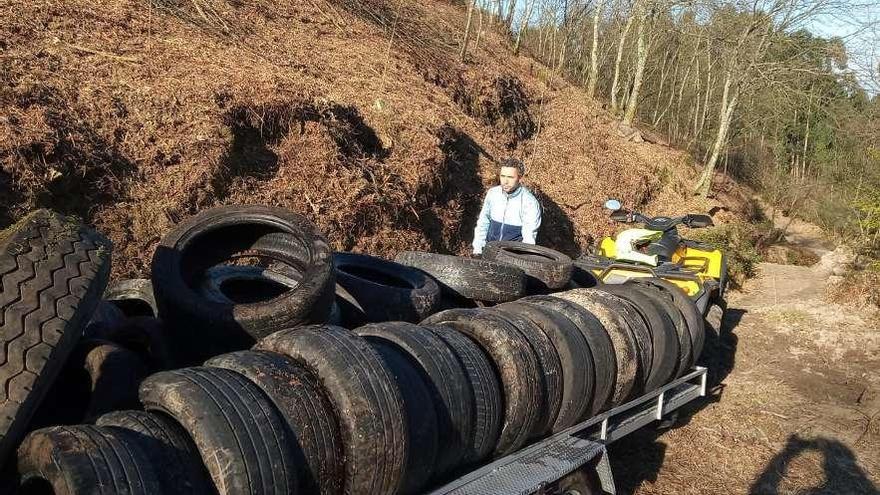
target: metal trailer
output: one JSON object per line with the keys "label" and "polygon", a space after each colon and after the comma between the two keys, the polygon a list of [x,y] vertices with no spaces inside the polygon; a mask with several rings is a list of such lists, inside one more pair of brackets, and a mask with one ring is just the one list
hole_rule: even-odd
{"label": "metal trailer", "polygon": [[497,460],[430,492],[429,495],[525,495],[529,494],[562,495],[616,494],[606,446],[638,429],[663,418],[667,414],[700,397],[705,397],[707,390],[707,368],[695,367],[691,372],[652,392],[551,436],[510,455]]}

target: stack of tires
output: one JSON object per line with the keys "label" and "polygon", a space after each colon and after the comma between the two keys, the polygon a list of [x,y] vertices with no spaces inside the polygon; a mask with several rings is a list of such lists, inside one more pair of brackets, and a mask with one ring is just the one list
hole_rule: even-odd
{"label": "stack of tires", "polygon": [[332,252],[323,236],[307,220],[286,210],[261,207],[225,207],[208,210],[181,223],[162,240],[154,256],[151,280],[120,281],[108,287],[110,245],[100,234],[47,211],[37,212],[0,237],[2,334],[6,355],[0,374],[6,381],[0,459],[19,476],[15,484],[20,493],[177,494],[416,493],[664,385],[691,369],[704,344],[702,319],[684,292],[661,280],[647,279],[621,285],[573,289],[571,259],[548,249],[512,243],[490,243],[482,260],[405,251],[393,262],[363,255]]}

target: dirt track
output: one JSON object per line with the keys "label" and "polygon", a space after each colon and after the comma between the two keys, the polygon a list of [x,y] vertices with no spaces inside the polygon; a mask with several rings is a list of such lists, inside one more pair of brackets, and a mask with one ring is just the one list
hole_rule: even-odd
{"label": "dirt track", "polygon": [[[758,277],[749,281],[742,291],[730,294],[720,338],[709,348],[712,394],[704,401],[682,412],[672,430],[644,430],[611,447],[611,459],[620,494],[696,494],[709,493],[790,494],[878,494],[880,485],[880,334],[877,316],[825,301],[824,295],[829,273],[820,266],[808,267],[762,263]],[[828,254],[814,227],[794,222],[789,229],[788,241],[818,252],[819,256]]]}

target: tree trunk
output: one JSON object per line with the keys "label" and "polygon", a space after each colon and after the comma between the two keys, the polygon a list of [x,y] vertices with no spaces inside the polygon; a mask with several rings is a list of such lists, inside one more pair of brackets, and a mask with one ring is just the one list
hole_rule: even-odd
{"label": "tree trunk", "polygon": [[509,32],[512,32],[513,23],[515,11],[516,3],[517,5],[517,0],[509,0],[507,16],[505,20],[505,24]]}
{"label": "tree trunk", "polygon": [[637,38],[637,63],[633,83],[622,124],[626,126],[632,126],[637,113],[640,90],[643,83],[645,70],[648,54],[648,47],[645,39],[646,35],[646,24],[648,21],[648,15],[644,3],[640,3],[639,14],[639,24]]}
{"label": "tree trunk", "polygon": [[464,62],[466,58],[467,54],[468,46],[470,39],[470,34],[475,6],[477,0],[469,0],[467,17],[464,36],[460,56],[461,61]]}
{"label": "tree trunk", "polygon": [[733,80],[734,76],[730,69],[726,74],[721,108],[719,114],[719,126],[717,135],[712,149],[712,153],[694,189],[695,194],[698,194],[704,198],[708,197],[711,187],[712,180],[717,163],[725,144],[734,112],[738,102],[738,88],[734,88]]}
{"label": "tree trunk", "polygon": [[526,29],[531,18],[532,12],[535,2],[535,0],[533,0],[530,2],[527,0],[526,7],[526,12],[520,24],[515,43],[514,50],[514,54],[517,55],[519,54],[524,33]]}
{"label": "tree trunk", "polygon": [[597,0],[596,10],[594,16],[593,25],[590,73],[587,86],[587,92],[589,97],[594,98],[595,95],[598,77],[598,56],[599,24],[604,6],[605,0]]}
{"label": "tree trunk", "polygon": [[623,56],[625,41],[632,24],[634,16],[634,13],[628,17],[623,30],[621,34],[618,46],[613,79],[611,90],[611,110],[616,113],[619,109],[617,94],[619,90],[620,67]]}

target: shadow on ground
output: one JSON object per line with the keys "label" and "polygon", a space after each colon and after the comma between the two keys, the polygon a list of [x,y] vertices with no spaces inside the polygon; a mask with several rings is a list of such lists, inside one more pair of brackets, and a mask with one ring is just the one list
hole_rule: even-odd
{"label": "shadow on ground", "polygon": [[788,474],[788,469],[794,460],[805,453],[816,452],[822,456],[824,476],[823,482],[817,486],[797,491],[801,495],[834,495],[839,494],[862,495],[880,495],[877,487],[858,464],[855,454],[845,445],[833,439],[823,438],[807,439],[795,434],[789,437],[785,446],[768,464],[763,473],[753,482],[748,495],[776,495],[781,493],[782,483]]}

